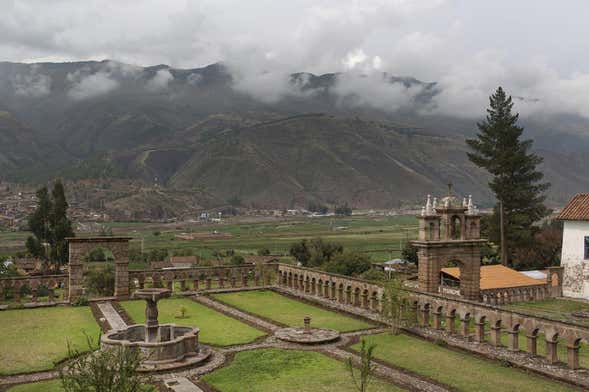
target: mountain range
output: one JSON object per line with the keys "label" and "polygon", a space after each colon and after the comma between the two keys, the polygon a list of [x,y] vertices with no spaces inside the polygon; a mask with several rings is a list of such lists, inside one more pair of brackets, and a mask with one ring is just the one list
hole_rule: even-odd
{"label": "mountain range", "polygon": [[[0,180],[40,183],[57,176],[73,179],[140,179],[148,186],[155,185],[172,193],[199,192],[221,205],[230,201],[250,208],[282,208],[290,206],[306,206],[312,202],[334,204],[347,203],[356,208],[391,208],[418,203],[427,193],[442,194],[451,181],[459,194],[472,194],[483,206],[492,204],[487,175],[467,160],[465,139],[476,134],[476,121],[458,116],[424,114],[420,109],[429,105],[439,89],[436,83],[425,83],[409,77],[382,75],[382,83],[419,88],[410,105],[389,110],[348,89],[339,89],[343,74],[314,75],[307,73],[292,74],[285,93],[278,97],[237,87],[239,76],[221,63],[194,69],[177,69],[166,66],[138,67],[112,61],[24,64],[0,62]],[[589,149],[589,120],[563,115],[525,119],[526,137],[534,139],[534,150],[545,158],[542,169],[552,186],[549,192],[549,204],[556,206],[565,202],[572,194],[589,189],[589,172],[586,167],[586,153]]]}

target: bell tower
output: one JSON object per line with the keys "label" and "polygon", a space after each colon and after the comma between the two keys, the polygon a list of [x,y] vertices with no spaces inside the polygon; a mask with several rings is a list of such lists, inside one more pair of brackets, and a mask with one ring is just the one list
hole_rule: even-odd
{"label": "bell tower", "polygon": [[480,238],[480,215],[470,196],[460,201],[453,193],[451,183],[448,188],[448,195],[439,200],[428,195],[426,203],[418,217],[419,223],[418,240],[411,242],[418,250],[419,265],[418,269],[419,289],[427,292],[438,293],[440,285],[440,270],[451,262],[457,265],[460,270],[460,293],[465,299],[478,300],[480,295],[480,270],[481,248],[488,241]]}

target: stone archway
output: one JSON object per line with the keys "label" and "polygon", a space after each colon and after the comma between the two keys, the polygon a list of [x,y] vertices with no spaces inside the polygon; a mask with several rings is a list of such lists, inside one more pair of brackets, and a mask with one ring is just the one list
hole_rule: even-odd
{"label": "stone archway", "polygon": [[129,258],[128,260],[129,247],[128,243],[133,237],[72,237],[67,239],[69,247],[69,300],[71,301],[79,297],[83,292],[83,270],[84,256],[93,249],[100,247],[109,250],[114,255],[115,269],[115,287],[114,296],[118,299],[127,299],[129,296],[129,277],[128,270]]}

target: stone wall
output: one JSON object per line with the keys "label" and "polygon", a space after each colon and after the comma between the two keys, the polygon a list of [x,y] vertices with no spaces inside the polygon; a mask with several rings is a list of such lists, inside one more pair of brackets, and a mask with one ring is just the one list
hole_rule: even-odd
{"label": "stone wall", "polygon": [[4,278],[0,279],[0,305],[3,301],[4,297],[4,293],[11,293],[14,302],[19,303],[22,301],[21,292],[23,288],[27,288],[31,291],[32,302],[36,302],[39,288],[44,287],[48,288],[48,301],[53,302],[55,295],[55,289],[60,288],[68,289],[67,288],[69,276],[64,274],[65,275],[50,275],[30,277],[18,277]]}
{"label": "stone wall", "polygon": [[580,298],[589,299],[589,261],[585,260],[584,249],[584,238],[589,235],[589,221],[564,221],[562,250],[561,259],[561,264],[564,268],[563,285],[563,291],[565,296]]}

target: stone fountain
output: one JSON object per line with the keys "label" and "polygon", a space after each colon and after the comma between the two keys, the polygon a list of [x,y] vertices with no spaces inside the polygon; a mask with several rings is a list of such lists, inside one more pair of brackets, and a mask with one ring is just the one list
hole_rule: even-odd
{"label": "stone fountain", "polygon": [[170,289],[149,288],[135,291],[133,297],[146,300],[146,324],[134,324],[122,330],[111,331],[101,336],[101,345],[102,349],[125,346],[137,349],[141,352],[142,363],[138,371],[154,371],[174,369],[182,367],[197,365],[207,359],[211,352],[208,348],[198,343],[199,328],[193,327],[176,326],[175,324],[165,324],[159,325],[157,303],[160,299],[169,297],[171,293]]}
{"label": "stone fountain", "polygon": [[305,316],[303,320],[303,327],[288,327],[279,329],[275,332],[275,336],[279,339],[287,342],[308,345],[314,345],[330,343],[336,341],[340,338],[340,332],[331,329],[321,328],[315,328],[311,327],[311,316]]}

